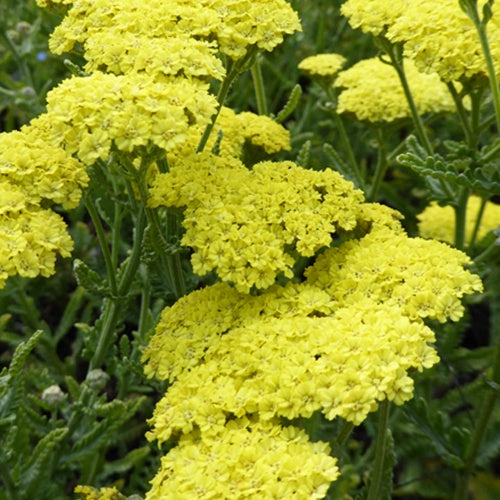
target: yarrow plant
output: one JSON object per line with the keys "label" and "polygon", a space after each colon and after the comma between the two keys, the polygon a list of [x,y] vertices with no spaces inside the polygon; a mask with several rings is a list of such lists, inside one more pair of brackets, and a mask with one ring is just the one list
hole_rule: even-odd
{"label": "yarrow plant", "polygon": [[[500,178],[498,162],[500,119],[494,1],[447,1],[438,12],[430,2],[337,1],[331,18],[341,25],[335,47],[320,42],[329,20],[318,3],[316,19],[306,2],[227,0],[193,1],[37,0],[39,25],[57,18],[47,45],[72,73],[51,88],[39,89],[44,111],[0,133],[0,302],[8,308],[0,318],[0,340],[8,345],[5,368],[0,375],[1,480],[8,498],[64,498],[77,494],[89,500],[194,498],[389,498],[406,495],[466,499],[478,464],[485,472],[498,447],[494,407],[500,375],[499,347],[470,346],[479,309],[495,334],[498,317],[498,241]],[[22,77],[33,82],[27,54],[5,25],[1,37]],[[430,488],[422,463],[438,462],[443,482]],[[273,78],[287,85],[289,98],[279,103],[269,92]],[[364,40],[361,54],[349,48],[352,39]],[[318,22],[316,44],[306,29]],[[454,376],[463,367],[467,384]],[[373,38],[361,38],[347,23]],[[483,446],[490,431],[492,447]]]}

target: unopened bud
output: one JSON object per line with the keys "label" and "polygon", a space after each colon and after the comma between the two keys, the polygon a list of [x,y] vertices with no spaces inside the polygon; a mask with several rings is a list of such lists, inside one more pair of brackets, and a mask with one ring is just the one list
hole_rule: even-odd
{"label": "unopened bud", "polygon": [[31,28],[31,24],[25,21],[21,21],[19,22],[18,22],[15,29],[19,34],[24,35],[29,32]]}
{"label": "unopened bud", "polygon": [[28,98],[32,98],[36,96],[36,92],[35,91],[32,87],[28,86],[26,86],[20,89],[20,93],[25,97]]}
{"label": "unopened bud", "polygon": [[102,390],[110,379],[109,375],[105,373],[102,369],[92,369],[88,374],[86,380],[87,384],[93,389],[97,391]]}
{"label": "unopened bud", "polygon": [[61,389],[58,385],[52,385],[45,389],[42,393],[41,398],[43,402],[47,404],[51,408],[55,408],[59,407],[64,400],[65,399],[65,395]]}

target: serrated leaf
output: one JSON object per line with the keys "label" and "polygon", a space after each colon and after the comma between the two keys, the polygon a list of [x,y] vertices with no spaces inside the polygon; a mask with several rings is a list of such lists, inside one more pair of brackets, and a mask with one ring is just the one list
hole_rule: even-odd
{"label": "serrated leaf", "polygon": [[89,291],[100,295],[108,292],[108,288],[105,284],[104,280],[93,270],[85,263],[79,259],[75,259],[73,263],[73,268],[76,280],[79,285]]}
{"label": "serrated leaf", "polygon": [[22,474],[22,491],[25,498],[33,498],[41,480],[46,480],[47,476],[47,470],[50,466],[55,448],[59,446],[68,433],[68,428],[56,428],[39,441],[33,452],[31,457],[24,468]]}
{"label": "serrated leaf", "polygon": [[310,157],[311,148],[311,144],[312,144],[310,140],[307,140],[302,146],[297,156],[296,160],[296,164],[305,168],[308,166]]}
{"label": "serrated leaf", "polygon": [[296,84],[292,90],[288,99],[285,105],[282,109],[278,114],[275,119],[276,123],[281,123],[287,119],[291,115],[295,109],[299,101],[302,94],[302,89],[300,85]]}

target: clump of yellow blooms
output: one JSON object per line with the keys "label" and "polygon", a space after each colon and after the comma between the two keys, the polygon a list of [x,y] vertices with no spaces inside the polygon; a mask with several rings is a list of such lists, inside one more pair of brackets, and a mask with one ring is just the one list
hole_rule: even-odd
{"label": "clump of yellow blooms", "polygon": [[[63,3],[72,5],[61,24],[55,29],[50,41],[50,50],[56,54],[71,50],[76,42],[83,45],[86,59],[93,68],[103,64],[120,72],[128,67],[146,67],[143,61],[136,66],[136,58],[146,61],[149,56],[155,67],[167,66],[171,64],[169,55],[165,64],[165,46],[154,52],[162,41],[179,35],[200,40],[199,49],[207,54],[202,59],[204,65],[211,57],[210,45],[203,42],[215,40],[218,51],[234,59],[241,59],[252,47],[269,51],[282,42],[284,35],[300,30],[300,24],[297,14],[285,0],[242,0],[238,1],[218,0],[155,0],[146,2],[142,0],[80,0]],[[193,68],[194,61],[185,59],[186,68]],[[38,5],[47,6],[47,0],[37,0]],[[99,52],[99,47],[106,40],[103,54]],[[189,53],[181,50],[179,57]]]}
{"label": "clump of yellow blooms", "polygon": [[277,422],[262,422],[241,418],[230,422],[217,434],[206,438],[198,433],[187,434],[180,439],[178,446],[162,458],[160,470],[152,481],[152,487],[145,497],[150,500],[161,498],[300,498],[317,499],[324,498],[330,482],[336,479],[339,474],[335,459],[329,456],[329,445],[321,442],[310,443],[306,432],[291,426],[283,427]]}
{"label": "clump of yellow blooms", "polygon": [[[232,109],[223,106],[218,117],[211,135],[204,150],[211,151],[214,147],[216,142],[218,142],[219,155],[223,157],[230,157],[241,158],[246,144],[259,148],[268,155],[291,150],[290,133],[284,127],[267,116],[249,112],[235,113]],[[196,150],[205,128],[194,124],[188,129],[187,139],[168,154],[169,163],[173,165],[179,157],[182,162],[182,158]]]}
{"label": "clump of yellow blooms", "polygon": [[[419,69],[426,72],[436,72],[445,81],[457,80],[462,77],[468,78],[478,74],[487,75],[486,65],[477,32],[471,20],[461,9],[457,0],[440,0],[438,9],[434,0],[407,1],[402,14],[393,19],[386,36],[391,40],[404,43],[405,54],[414,60]],[[492,4],[493,16],[487,26],[492,55],[495,61],[500,61],[500,15],[498,1]],[[487,0],[479,0],[478,6],[480,12]]]}
{"label": "clump of yellow blooms", "polygon": [[158,82],[147,76],[132,74],[123,76],[96,72],[87,77],[71,77],[47,94],[47,113],[51,119],[52,135],[56,140],[62,138],[66,148],[71,153],[76,153],[83,163],[92,164],[99,158],[104,160],[108,157],[112,143],[121,151],[132,152],[135,148],[152,143],[164,150],[170,150],[183,141],[192,122],[203,124],[208,123],[216,108],[216,99],[207,92],[205,86],[185,79],[177,79],[171,82]]}
{"label": "clump of yellow blooms", "polygon": [[[259,425],[272,427],[281,418],[309,417],[320,409],[328,420],[339,416],[357,425],[385,399],[401,404],[412,397],[414,384],[407,371],[428,369],[438,361],[437,352],[428,344],[434,342],[434,335],[423,319],[457,320],[464,314],[460,298],[483,288],[479,278],[463,268],[471,261],[465,254],[442,243],[407,236],[398,222],[398,213],[375,204],[366,204],[359,210],[352,238],[323,252],[306,271],[304,282],[271,287],[256,296],[250,296],[223,282],[191,293],[163,312],[155,334],[143,353],[146,375],[172,382],[168,391],[156,407],[148,437],[162,442],[180,438],[180,444],[165,457],[159,475],[153,480],[152,499],[158,491],[172,492],[174,488],[195,488],[185,475],[188,457],[201,461],[202,484],[209,489],[221,481],[219,477],[241,473],[240,450],[227,445],[228,426],[242,419],[250,419]],[[257,487],[259,474],[251,461],[249,476]],[[248,445],[248,452],[257,458],[261,452]]]}
{"label": "clump of yellow blooms", "polygon": [[[353,113],[358,120],[366,120],[370,122],[389,122],[412,115],[396,70],[390,65],[385,63],[378,58],[372,58],[358,62],[350,68],[339,73],[334,85],[342,89],[338,99],[337,112],[342,113]],[[405,70],[410,88],[418,110],[420,114],[435,112],[453,111],[455,106],[445,84],[436,75],[420,73],[411,60],[405,59]]]}
{"label": "clump of yellow blooms", "polygon": [[16,131],[0,134],[0,180],[5,180],[19,187],[28,198],[31,204],[38,204],[43,200],[62,205],[66,210],[78,206],[81,194],[81,187],[87,185],[88,179],[85,166],[61,148],[55,147],[41,138],[34,119],[31,125],[23,127],[22,131]]}
{"label": "clump of yellow blooms", "polygon": [[312,77],[316,76],[323,77],[333,77],[342,69],[346,62],[346,59],[340,54],[331,53],[329,54],[320,54],[305,58],[299,63],[298,68],[305,72]]}
{"label": "clump of yellow blooms", "polygon": [[[419,224],[418,225],[420,235],[425,238],[431,238],[447,242],[453,244],[455,240],[455,214],[452,206],[439,206],[436,201],[431,203],[423,212],[418,215]],[[500,205],[488,201],[485,205],[480,225],[477,232],[476,238],[479,240],[489,232],[500,226]],[[474,231],[475,223],[478,217],[482,201],[479,196],[474,195],[470,196],[467,204],[466,219],[466,242],[470,243]]]}
{"label": "clump of yellow blooms", "polygon": [[[435,0],[397,0],[390,2],[383,0],[347,0],[341,7],[342,14],[348,17],[351,25],[375,36],[383,35],[393,42],[404,44],[405,55],[414,61],[419,70],[426,73],[437,73],[443,81],[458,80],[462,77],[470,78],[476,75],[487,75],[486,65],[474,24],[462,10],[457,0],[441,0],[437,9]],[[493,15],[487,26],[492,55],[495,61],[500,61],[500,19],[498,13],[498,3],[493,3],[492,8]],[[481,11],[487,0],[478,0],[478,10]]]}
{"label": "clump of yellow blooms", "polygon": [[5,180],[0,180],[0,288],[4,287],[6,279],[10,276],[17,275],[33,278],[38,275],[47,276],[53,274],[56,256],[57,252],[64,257],[68,257],[73,247],[72,241],[66,231],[66,225],[61,216],[50,210],[40,208],[37,204],[33,203],[28,195],[18,186]]}
{"label": "clump of yellow blooms", "polygon": [[413,2],[410,0],[394,0],[389,2],[385,0],[346,0],[341,7],[341,13],[349,19],[349,22],[353,28],[360,28],[363,32],[370,33],[375,36],[384,32],[397,18],[403,14],[408,4]]}
{"label": "clump of yellow blooms", "polygon": [[120,493],[116,487],[105,487],[98,489],[89,486],[79,485],[75,487],[74,492],[84,496],[85,500],[124,500],[125,496]]}
{"label": "clump of yellow blooms", "polygon": [[332,170],[314,171],[303,169],[291,162],[263,162],[256,164],[250,172],[237,160],[205,153],[201,155],[183,157],[173,166],[169,173],[160,175],[155,179],[151,191],[151,205],[186,207],[183,225],[187,229],[181,243],[193,249],[192,263],[194,272],[203,275],[214,270],[223,281],[232,282],[239,291],[247,292],[253,287],[266,288],[273,284],[277,275],[281,273],[290,278],[295,260],[294,251],[303,256],[311,256],[321,248],[329,245],[335,232],[352,230],[356,224],[357,211],[362,200],[362,194],[354,189],[353,185]]}

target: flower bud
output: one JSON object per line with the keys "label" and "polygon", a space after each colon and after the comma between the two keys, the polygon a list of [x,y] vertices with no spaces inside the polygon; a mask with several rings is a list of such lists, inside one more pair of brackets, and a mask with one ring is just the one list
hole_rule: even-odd
{"label": "flower bud", "polygon": [[31,24],[25,21],[21,21],[19,22],[18,22],[14,30],[22,36],[25,35],[29,32],[31,28]]}
{"label": "flower bud", "polygon": [[52,409],[59,407],[64,400],[66,396],[59,386],[55,384],[50,386],[43,391],[40,399]]}
{"label": "flower bud", "polygon": [[35,91],[32,87],[28,86],[26,86],[20,89],[20,93],[25,97],[28,98],[32,98],[36,96],[36,92]]}
{"label": "flower bud", "polygon": [[87,384],[93,389],[97,391],[102,390],[110,379],[109,375],[105,373],[102,369],[92,369],[88,374],[86,380]]}

